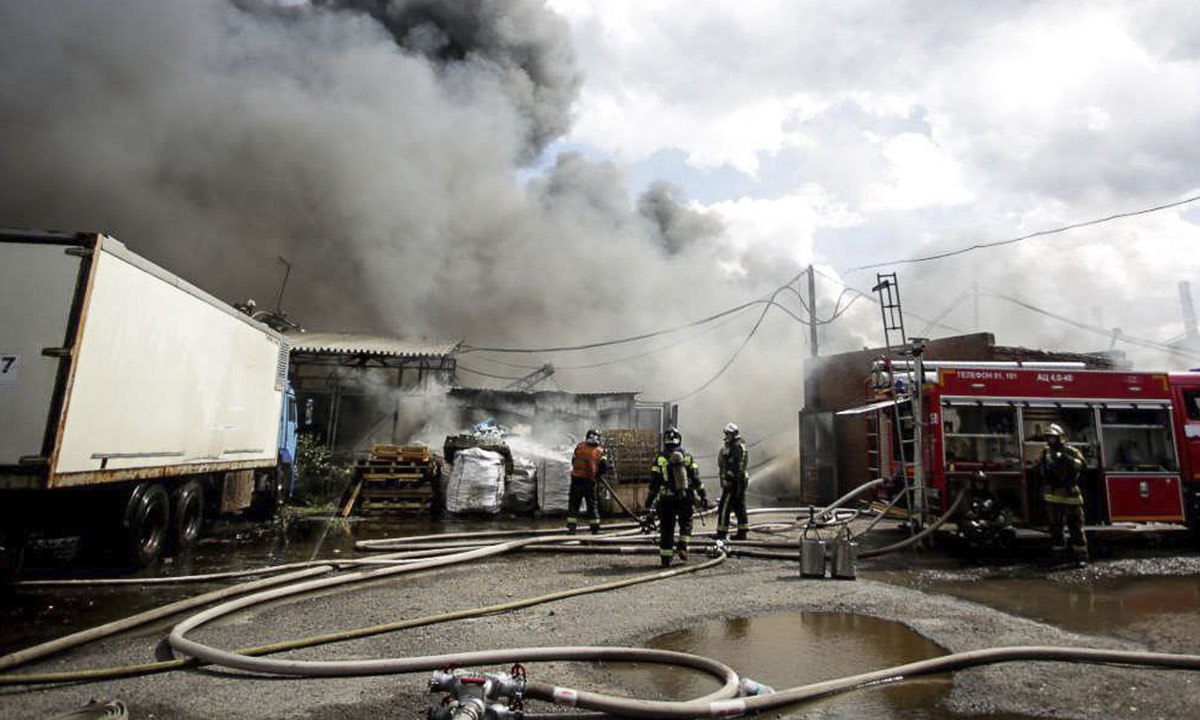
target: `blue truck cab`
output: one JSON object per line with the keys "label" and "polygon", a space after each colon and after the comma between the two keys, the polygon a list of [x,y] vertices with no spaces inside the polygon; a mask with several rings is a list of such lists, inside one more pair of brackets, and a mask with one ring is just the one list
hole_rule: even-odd
{"label": "blue truck cab", "polygon": [[281,411],[281,418],[278,445],[278,463],[285,477],[286,496],[290,497],[294,493],[295,477],[295,462],[298,440],[298,412],[296,395],[292,385],[289,380],[286,385]]}

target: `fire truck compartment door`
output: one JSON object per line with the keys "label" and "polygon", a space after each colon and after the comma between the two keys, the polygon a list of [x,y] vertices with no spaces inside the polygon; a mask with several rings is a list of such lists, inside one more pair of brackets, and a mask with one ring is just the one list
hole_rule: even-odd
{"label": "fire truck compartment door", "polygon": [[1109,474],[1105,479],[1110,519],[1111,522],[1184,522],[1184,507],[1182,489],[1179,475],[1115,475]]}

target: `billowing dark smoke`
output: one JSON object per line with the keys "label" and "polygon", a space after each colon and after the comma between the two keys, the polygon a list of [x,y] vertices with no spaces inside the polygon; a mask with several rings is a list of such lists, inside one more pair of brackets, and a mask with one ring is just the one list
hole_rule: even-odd
{"label": "billowing dark smoke", "polygon": [[681,204],[674,195],[679,191],[666,182],[656,181],[639,197],[637,205],[638,211],[653,222],[659,231],[663,246],[669,254],[681,253],[691,242],[719,238],[724,230],[722,223],[711,215],[702,213]]}
{"label": "billowing dark smoke", "polygon": [[[523,185],[518,172],[566,128],[579,81],[565,24],[537,0],[272,2],[264,0],[126,0],[118,2],[11,0],[0,5],[0,139],[0,226],[108,231],[138,252],[231,302],[253,296],[264,306],[274,301],[285,257],[295,266],[282,306],[309,328],[375,331],[509,345],[554,345],[627,335],[681,323],[760,295],[794,272],[792,258],[761,256],[742,263],[715,220],[690,211],[659,186],[635,203],[615,167],[566,153]],[[732,419],[761,436],[793,425],[799,398],[800,327],[774,316],[727,376],[683,407],[688,442],[701,450],[720,442],[719,426]],[[535,366],[550,359],[563,369],[554,378],[570,390],[641,389],[649,399],[672,399],[698,387],[726,361],[754,320],[746,314],[693,342],[675,345],[681,336],[576,356],[508,357],[507,361]],[[468,354],[461,364],[514,375],[527,373]],[[597,365],[656,348],[664,351],[609,365]]]}
{"label": "billowing dark smoke", "polygon": [[476,66],[473,70],[497,75],[522,116],[529,120],[528,137],[531,157],[568,129],[571,105],[575,98],[581,81],[564,22],[544,9],[539,3],[527,1],[487,0],[480,2],[446,2],[438,0],[319,0],[315,5],[327,7],[343,7],[368,14],[382,23],[403,49],[420,54],[442,67],[448,82],[464,66]]}

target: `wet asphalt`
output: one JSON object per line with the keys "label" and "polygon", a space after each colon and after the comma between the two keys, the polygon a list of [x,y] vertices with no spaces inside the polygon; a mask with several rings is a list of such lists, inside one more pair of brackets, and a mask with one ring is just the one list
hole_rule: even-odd
{"label": "wet asphalt", "polygon": [[[539,645],[657,645],[673,642],[745,663],[765,661],[775,685],[802,684],[837,673],[869,670],[910,657],[907,652],[957,651],[1006,645],[1040,644],[1200,653],[1200,557],[1190,547],[1121,549],[1083,569],[1039,563],[1037,549],[975,564],[937,551],[916,552],[863,561],[856,581],[800,579],[796,562],[737,558],[700,573],[497,615],[292,652],[293,657],[312,659],[392,657],[462,650]],[[655,570],[658,559],[645,555],[560,555],[532,553],[495,558],[473,564],[279,602],[235,614],[195,632],[197,638],[221,647],[239,647],[508,600]],[[783,716],[818,718],[901,717],[924,718],[1132,717],[1183,718],[1200,716],[1200,673],[1049,663],[1010,663],[923,681],[937,690],[916,701],[888,701],[885,687],[853,691],[869,703],[835,699],[789,709]],[[136,718],[413,718],[435,699],[425,692],[426,675],[332,679],[259,678],[217,670],[193,670],[153,676],[64,686],[0,690],[0,715],[16,718],[44,718],[100,698],[121,698]],[[390,527],[302,518],[280,527],[228,526],[190,555],[145,571],[148,575],[179,574],[352,554],[354,538],[417,534],[437,529],[531,527],[529,520],[432,524],[424,519]],[[0,599],[5,651],[221,585],[207,583],[171,589],[10,591]],[[557,684],[648,697],[676,697],[708,689],[644,669],[585,664],[546,663],[530,666],[530,677]],[[166,656],[163,640],[172,622],[163,622],[37,663],[24,671],[51,671],[146,662]],[[39,574],[79,574],[86,570],[48,559]],[[758,627],[726,638],[729,626]],[[802,633],[805,616],[816,630]]]}

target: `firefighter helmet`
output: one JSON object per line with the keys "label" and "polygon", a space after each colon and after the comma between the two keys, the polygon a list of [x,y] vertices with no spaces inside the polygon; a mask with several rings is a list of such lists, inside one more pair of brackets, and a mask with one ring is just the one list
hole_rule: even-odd
{"label": "firefighter helmet", "polygon": [[739,433],[739,427],[735,423],[731,422],[724,427],[723,432],[727,435],[737,437]]}
{"label": "firefighter helmet", "polygon": [[586,434],[586,443],[593,445],[597,445],[601,444],[601,435],[599,431],[593,428],[588,430]]}
{"label": "firefighter helmet", "polygon": [[1046,429],[1044,434],[1047,438],[1056,437],[1061,440],[1066,438],[1066,434],[1063,427],[1056,423],[1051,423]]}
{"label": "firefighter helmet", "polygon": [[667,447],[674,446],[679,446],[682,442],[682,437],[679,431],[674,426],[664,432],[663,437],[663,445]]}

